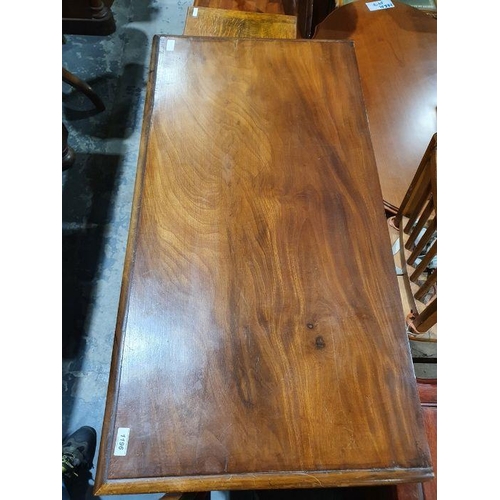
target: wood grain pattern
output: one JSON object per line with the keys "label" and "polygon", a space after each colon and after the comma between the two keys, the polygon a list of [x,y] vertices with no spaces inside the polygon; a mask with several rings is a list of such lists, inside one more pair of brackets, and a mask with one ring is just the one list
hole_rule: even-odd
{"label": "wood grain pattern", "polygon": [[297,17],[278,14],[271,14],[198,7],[189,7],[187,12],[184,30],[184,35],[191,36],[245,37],[254,38],[296,39],[297,35]]}
{"label": "wood grain pattern", "polygon": [[[380,190],[352,42],[172,37],[155,37],[131,227],[95,487],[96,494],[202,491],[225,489],[288,488],[383,484],[430,479],[432,471],[393,265]],[[114,456],[117,428],[130,428],[127,456]]]}
{"label": "wood grain pattern", "polygon": [[329,0],[222,0],[195,0],[193,6],[198,7],[215,8],[239,11],[262,13],[291,15],[297,17],[297,30],[298,38],[311,38],[317,24],[324,19],[334,6],[333,2]]}
{"label": "wood grain pattern", "polygon": [[437,131],[437,21],[419,10],[394,0],[394,8],[370,12],[363,1],[357,1],[334,10],[316,29],[313,39],[349,39],[355,42],[356,54],[363,87],[373,144],[384,200],[390,210],[397,211],[425,152],[430,138]]}
{"label": "wood grain pattern", "polygon": [[285,14],[282,0],[195,0],[192,6],[201,7],[225,9],[262,13],[281,14]]}

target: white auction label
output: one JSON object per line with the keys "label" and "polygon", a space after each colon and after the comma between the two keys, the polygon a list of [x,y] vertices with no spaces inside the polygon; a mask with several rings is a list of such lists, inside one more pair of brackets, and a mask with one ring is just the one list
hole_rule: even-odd
{"label": "white auction label", "polygon": [[197,17],[198,13],[198,9],[196,6],[194,9],[193,7],[192,13],[192,17]]}
{"label": "white auction label", "polygon": [[115,445],[114,452],[114,456],[126,456],[127,452],[128,445],[130,432],[130,428],[118,428]]}
{"label": "white auction label", "polygon": [[166,50],[169,51],[174,51],[175,45],[175,40],[174,40],[168,39],[170,40],[167,40]]}
{"label": "white auction label", "polygon": [[380,1],[375,1],[366,3],[367,6],[370,11],[383,10],[383,9],[394,8],[394,4],[389,0],[378,0]]}

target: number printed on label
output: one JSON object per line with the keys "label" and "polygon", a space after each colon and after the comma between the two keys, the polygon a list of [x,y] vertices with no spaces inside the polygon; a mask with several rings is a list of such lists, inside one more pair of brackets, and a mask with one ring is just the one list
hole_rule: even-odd
{"label": "number printed on label", "polygon": [[370,11],[381,10],[390,8],[394,8],[394,5],[391,0],[378,0],[380,1],[375,1],[366,3],[367,6]]}
{"label": "number printed on label", "polygon": [[128,445],[130,432],[130,428],[118,428],[117,432],[115,445],[114,452],[114,456],[126,456],[127,452]]}

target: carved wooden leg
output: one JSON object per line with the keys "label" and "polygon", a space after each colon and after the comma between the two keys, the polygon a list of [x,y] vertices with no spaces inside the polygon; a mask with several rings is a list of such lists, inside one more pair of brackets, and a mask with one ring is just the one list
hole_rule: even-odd
{"label": "carved wooden leg", "polygon": [[104,18],[110,14],[108,9],[101,0],[90,0],[90,6],[92,13],[92,17],[95,19],[100,19]]}
{"label": "carved wooden leg", "polygon": [[105,106],[103,102],[96,92],[92,88],[92,87],[85,82],[64,68],[62,68],[62,78],[64,82],[70,85],[80,91],[91,100],[94,105],[99,111],[105,111]]}
{"label": "carved wooden leg", "polygon": [[66,127],[63,122],[62,127],[62,170],[65,170],[72,166],[75,160],[75,155],[74,151],[68,144],[68,131]]}

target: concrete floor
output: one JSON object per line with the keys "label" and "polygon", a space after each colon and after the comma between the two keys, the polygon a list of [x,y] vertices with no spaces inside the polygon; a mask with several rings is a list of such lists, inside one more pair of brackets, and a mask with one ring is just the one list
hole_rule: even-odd
{"label": "concrete floor", "polygon": [[[193,3],[188,0],[118,0],[111,6],[116,23],[116,31],[108,36],[66,35],[62,48],[62,63],[64,67],[91,85],[105,103],[106,111],[96,113],[90,100],[63,83],[62,116],[69,132],[69,143],[76,153],[75,165],[63,172],[62,212],[63,216],[63,336],[62,393],[63,402],[62,435],[67,435],[83,425],[90,425],[96,429],[100,438],[119,295],[135,176],[151,44],[154,34],[182,35],[187,7]],[[157,500],[162,494],[101,497],[133,500],[146,499]],[[95,498],[89,489],[86,498]]]}
{"label": "concrete floor", "polygon": [[[89,83],[106,104],[106,110],[98,113],[82,94],[63,84],[62,117],[69,131],[69,143],[76,153],[75,165],[63,172],[62,210],[63,214],[63,292],[62,435],[67,435],[84,424],[96,428],[100,440],[110,362],[134,185],[151,44],[154,34],[182,35],[186,11],[192,0],[118,0],[111,6],[116,22],[116,32],[108,36],[66,35],[62,50],[62,62],[64,67]],[[132,500],[161,498],[161,494],[100,497],[114,499],[126,498]],[[89,487],[86,499],[96,498]]]}

